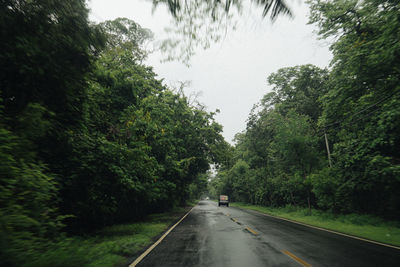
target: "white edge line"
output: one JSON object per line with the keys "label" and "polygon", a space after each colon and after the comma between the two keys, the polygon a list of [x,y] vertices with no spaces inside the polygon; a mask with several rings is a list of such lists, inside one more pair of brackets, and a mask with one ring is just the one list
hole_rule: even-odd
{"label": "white edge line", "polygon": [[336,234],[355,239],[383,246],[393,248],[399,250],[400,250],[400,247],[395,246],[388,244],[383,243],[355,236],[350,235],[343,233],[315,226],[299,222],[293,220],[280,217],[267,214],[260,212],[255,210],[237,207],[235,208],[250,210],[258,213],[262,215],[278,219],[282,220],[301,225],[311,228],[317,229],[319,230],[328,232]]}
{"label": "white edge line", "polygon": [[180,222],[184,220],[193,209],[195,207],[191,207],[193,208],[188,212],[175,224],[166,232],[152,245],[133,262],[129,265],[129,267],[133,267],[137,265],[139,263],[160,243]]}

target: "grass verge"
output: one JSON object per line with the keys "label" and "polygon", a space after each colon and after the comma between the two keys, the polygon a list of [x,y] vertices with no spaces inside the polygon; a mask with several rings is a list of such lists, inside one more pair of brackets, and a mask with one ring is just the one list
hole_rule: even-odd
{"label": "grass verge", "polygon": [[288,206],[284,208],[273,208],[242,203],[234,202],[236,203],[230,203],[231,206],[236,207],[253,210],[263,213],[299,222],[318,227],[343,233],[367,239],[400,247],[400,222],[390,221],[386,221],[380,218],[368,215],[351,214],[345,215],[339,215],[328,212],[313,210],[310,216],[308,209],[291,206]]}
{"label": "grass verge", "polygon": [[67,267],[78,266],[98,267],[125,266],[133,256],[137,255],[147,247],[153,243],[155,238],[161,235],[173,223],[185,214],[189,210],[182,208],[175,208],[174,210],[165,213],[149,215],[144,221],[134,223],[113,225],[100,230],[90,235],[83,237],[78,237],[66,238],[55,243],[49,244],[48,248],[42,253],[29,257],[35,259],[23,265],[25,266],[63,266]]}

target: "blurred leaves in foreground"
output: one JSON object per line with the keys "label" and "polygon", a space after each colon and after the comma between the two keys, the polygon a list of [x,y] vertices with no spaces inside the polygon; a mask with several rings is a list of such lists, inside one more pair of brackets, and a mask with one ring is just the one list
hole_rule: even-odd
{"label": "blurred leaves in foreground", "polygon": [[243,6],[254,3],[256,8],[262,10],[260,16],[264,17],[269,16],[272,22],[279,16],[284,15],[292,16],[292,12],[287,4],[285,0],[254,0],[246,2],[241,0],[177,0],[173,1],[161,0],[152,0],[154,10],[160,5],[166,6],[170,12],[173,18],[173,26],[165,28],[169,38],[164,39],[160,44],[161,51],[166,55],[165,61],[177,60],[181,61],[187,65],[190,65],[190,59],[199,48],[205,49],[209,48],[212,44],[221,41],[229,31],[236,29],[236,26],[242,15]]}

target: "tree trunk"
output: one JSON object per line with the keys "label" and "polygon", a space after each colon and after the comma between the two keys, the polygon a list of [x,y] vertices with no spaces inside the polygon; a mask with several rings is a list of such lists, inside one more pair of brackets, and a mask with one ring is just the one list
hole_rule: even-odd
{"label": "tree trunk", "polygon": [[310,201],[310,191],[308,190],[307,194],[307,198],[309,211],[309,215],[311,216],[312,215],[312,211]]}
{"label": "tree trunk", "polygon": [[292,203],[295,207],[296,205],[294,198],[292,190],[290,193],[292,202]]}

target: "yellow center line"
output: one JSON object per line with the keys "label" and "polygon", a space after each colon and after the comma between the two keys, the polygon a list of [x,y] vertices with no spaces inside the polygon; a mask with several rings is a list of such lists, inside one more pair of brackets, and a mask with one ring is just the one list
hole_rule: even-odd
{"label": "yellow center line", "polygon": [[306,262],[295,255],[286,250],[282,250],[281,252],[287,255],[302,265],[306,267],[312,267],[312,265]]}
{"label": "yellow center line", "polygon": [[259,235],[258,234],[255,230],[252,229],[248,226],[245,228],[250,232],[255,235]]}

